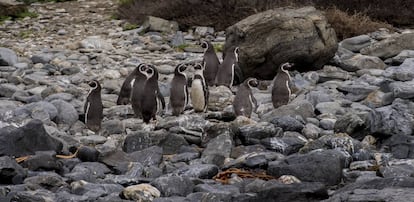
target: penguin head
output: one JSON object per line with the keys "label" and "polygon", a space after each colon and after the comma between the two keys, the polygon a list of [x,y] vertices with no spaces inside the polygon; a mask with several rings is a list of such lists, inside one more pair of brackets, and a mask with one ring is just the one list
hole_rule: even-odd
{"label": "penguin head", "polygon": [[285,62],[287,63],[282,63],[284,64],[280,65],[279,70],[280,71],[287,73],[288,70],[293,67],[294,64],[293,63]]}
{"label": "penguin head", "polygon": [[147,64],[142,63],[137,67],[138,69],[137,73],[136,71],[137,75],[139,73],[146,75],[148,73],[146,72],[148,68],[147,65]]}
{"label": "penguin head", "polygon": [[184,71],[187,69],[187,64],[183,63],[181,63],[177,65],[175,69],[175,74],[178,74],[185,75]]}
{"label": "penguin head", "polygon": [[146,70],[147,75],[146,73],[147,79],[148,79],[152,78],[158,80],[158,72],[156,68],[154,67],[156,66],[150,65],[148,63]]}
{"label": "penguin head", "polygon": [[255,78],[250,78],[252,77],[248,78],[245,80],[245,85],[246,83],[249,88],[255,87],[258,87],[259,83],[257,79]]}
{"label": "penguin head", "polygon": [[101,88],[101,87],[98,81],[94,79],[95,80],[91,80],[88,84],[92,89],[93,90],[97,89],[100,90]]}
{"label": "penguin head", "polygon": [[208,42],[204,40],[204,41],[201,42],[201,46],[204,50],[205,53],[209,48],[209,43]]}

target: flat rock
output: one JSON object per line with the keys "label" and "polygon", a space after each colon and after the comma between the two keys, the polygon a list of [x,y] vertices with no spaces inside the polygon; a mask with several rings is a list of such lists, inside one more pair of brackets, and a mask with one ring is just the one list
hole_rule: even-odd
{"label": "flat rock", "polygon": [[376,56],[382,58],[389,58],[395,56],[404,50],[411,49],[411,51],[414,47],[414,33],[403,33],[405,34],[401,34],[395,35],[386,39],[373,43],[371,45],[364,48],[359,51],[363,54],[366,55]]}
{"label": "flat rock", "polygon": [[[0,66],[12,66],[18,62],[18,58],[16,54],[13,50],[6,48],[0,47]],[[0,3],[0,10],[2,10],[2,6]],[[7,12],[1,12],[2,14]]]}

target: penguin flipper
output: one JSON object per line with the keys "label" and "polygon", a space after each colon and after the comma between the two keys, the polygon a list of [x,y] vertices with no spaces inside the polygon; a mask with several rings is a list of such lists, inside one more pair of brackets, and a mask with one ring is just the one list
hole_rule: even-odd
{"label": "penguin flipper", "polygon": [[250,95],[254,106],[252,106],[254,112],[256,113],[257,112],[258,104],[256,99],[253,94],[252,92],[251,95]]}
{"label": "penguin flipper", "polygon": [[166,105],[165,100],[163,96],[160,91],[159,87],[157,87],[157,93],[156,91],[157,98],[161,101],[162,109],[163,111],[165,109]]}
{"label": "penguin flipper", "polygon": [[243,74],[241,69],[238,64],[236,64],[234,69],[234,73],[235,77],[234,78],[234,82],[232,83],[236,84],[239,84],[243,82]]}

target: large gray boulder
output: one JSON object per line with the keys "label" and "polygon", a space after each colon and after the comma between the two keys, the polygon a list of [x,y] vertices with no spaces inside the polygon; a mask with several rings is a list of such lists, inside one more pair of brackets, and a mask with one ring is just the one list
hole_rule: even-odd
{"label": "large gray boulder", "polygon": [[296,68],[304,71],[312,69],[319,69],[333,57],[338,47],[336,35],[334,30],[327,21],[324,15],[313,7],[304,7],[299,9],[279,8],[270,10],[250,16],[235,24],[226,29],[226,43],[224,52],[234,46],[240,46],[240,57],[239,64],[246,78],[250,76],[262,79],[272,79],[276,73],[277,67],[281,64],[289,61],[296,63]]}
{"label": "large gray boulder", "polygon": [[414,49],[414,33],[403,33],[405,34],[401,34],[393,36],[381,41],[372,44],[360,50],[361,53],[367,55],[376,56],[384,59],[393,57],[394,56],[398,55],[401,51],[406,50],[410,50]]}

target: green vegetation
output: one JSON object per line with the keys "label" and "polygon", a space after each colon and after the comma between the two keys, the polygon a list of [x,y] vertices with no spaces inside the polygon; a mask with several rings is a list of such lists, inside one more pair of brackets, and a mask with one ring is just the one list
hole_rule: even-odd
{"label": "green vegetation", "polygon": [[129,30],[135,29],[138,28],[138,25],[136,24],[127,23],[123,25],[123,29],[124,31]]}
{"label": "green vegetation", "polygon": [[22,19],[26,17],[35,18],[39,17],[38,16],[38,14],[33,12],[25,11],[21,13],[18,13],[16,16],[17,19]]}
{"label": "green vegetation", "polygon": [[0,14],[0,24],[1,26],[4,22],[4,21],[13,19],[9,16],[1,16]]}
{"label": "green vegetation", "polygon": [[19,32],[19,35],[17,35],[21,38],[28,38],[34,33],[30,30],[26,30]]}
{"label": "green vegetation", "polygon": [[184,51],[184,49],[190,46],[187,44],[183,44],[181,45],[180,45],[176,47],[175,47],[177,51],[185,52]]}
{"label": "green vegetation", "polygon": [[222,52],[224,48],[224,44],[213,44],[214,50],[217,52]]}

